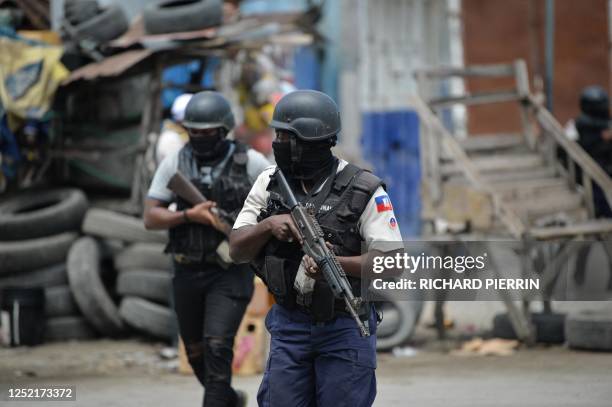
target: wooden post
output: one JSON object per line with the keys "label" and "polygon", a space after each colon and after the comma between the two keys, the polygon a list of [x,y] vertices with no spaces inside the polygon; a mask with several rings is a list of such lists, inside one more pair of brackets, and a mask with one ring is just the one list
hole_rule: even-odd
{"label": "wooden post", "polygon": [[568,163],[568,179],[570,187],[573,189],[576,187],[576,166],[575,162],[570,158],[572,157],[567,157]]}
{"label": "wooden post", "polygon": [[[514,68],[517,91],[522,100],[526,100],[530,93],[529,79],[526,65],[524,60],[518,60],[514,62]],[[523,135],[530,149],[535,150],[536,140],[531,123],[529,105],[521,101],[520,105],[521,109],[521,117],[523,129]]]}
{"label": "wooden post", "polygon": [[141,121],[139,145],[143,148],[136,156],[135,163],[130,201],[131,212],[140,213],[143,207],[143,201],[150,176],[146,167],[145,156],[147,150],[154,147],[149,139],[149,134],[153,131],[159,131],[159,127],[161,120],[161,99],[160,101],[161,90],[162,56],[154,57],[149,89],[148,96],[144,107]]}
{"label": "wooden post", "polygon": [[582,173],[582,182],[584,190],[584,194],[585,204],[590,218],[595,218],[595,211],[593,197],[593,188],[591,179],[584,170]]}

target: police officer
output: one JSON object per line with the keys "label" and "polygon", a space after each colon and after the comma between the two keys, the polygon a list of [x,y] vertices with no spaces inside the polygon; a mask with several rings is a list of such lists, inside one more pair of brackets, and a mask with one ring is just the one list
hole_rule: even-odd
{"label": "police officer", "polygon": [[[239,212],[253,182],[269,163],[260,153],[227,139],[227,135],[234,128],[234,117],[227,99],[217,92],[206,91],[195,94],[187,104],[183,124],[188,130],[189,142],[179,151],[165,158],[157,169],[146,199],[144,215],[145,226],[150,229],[169,229],[169,243],[166,250],[172,255],[174,264],[173,293],[180,334],[185,343],[188,360],[201,384],[205,387],[204,406],[246,406],[246,394],[231,388],[231,374],[232,350],[234,338],[253,290],[253,274],[247,265],[226,264],[218,257],[216,249],[229,232],[233,219]],[[168,182],[178,170],[186,176],[208,200],[193,207],[167,188]],[[223,221],[212,208],[223,209],[231,219]],[[171,202],[176,202],[176,211],[167,208]]]}
{"label": "police officer", "polygon": [[[258,177],[234,225],[230,238],[230,252],[236,261],[254,261],[256,272],[265,282],[276,301],[266,318],[266,326],[271,334],[270,356],[258,396],[259,406],[368,406],[373,403],[376,392],[376,314],[371,304],[365,304],[359,311],[360,317],[370,325],[371,337],[361,337],[356,323],[348,314],[342,301],[336,300],[314,261],[303,254],[299,244],[297,230],[281,199],[275,178],[276,166],[271,166]],[[341,127],[338,107],[332,99],[323,93],[311,90],[299,90],[284,96],[276,106],[271,125],[277,132],[273,148],[277,165],[284,173],[297,198],[317,219],[348,277],[356,296],[360,295],[360,279],[363,242],[370,248],[373,242],[402,240],[390,201],[379,178],[333,155],[331,151]]]}
{"label": "police officer", "polygon": [[[609,97],[605,90],[598,86],[589,86],[583,89],[580,98],[580,107],[581,113],[575,121],[575,125],[579,136],[578,142],[584,149],[609,175],[612,175],[612,133],[610,125]],[[593,192],[595,212],[597,217],[612,217],[612,211],[606,200],[605,195],[599,186],[593,184]]]}

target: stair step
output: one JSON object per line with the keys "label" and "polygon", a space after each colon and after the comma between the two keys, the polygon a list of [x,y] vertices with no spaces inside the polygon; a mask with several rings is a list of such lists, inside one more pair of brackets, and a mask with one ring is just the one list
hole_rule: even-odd
{"label": "stair step", "polygon": [[540,198],[546,198],[547,196],[560,194],[564,193],[568,194],[572,192],[565,179],[558,177],[556,178],[544,178],[528,179],[524,180],[493,184],[493,189],[505,200]]}
{"label": "stair step", "polygon": [[571,212],[583,208],[583,197],[578,193],[566,191],[561,193],[551,194],[543,198],[523,199],[518,199],[507,202],[508,206],[516,211],[521,218],[531,220],[538,217],[555,214],[563,212]]}
{"label": "stair step", "polygon": [[[544,160],[539,154],[527,153],[525,154],[511,154],[501,155],[503,154],[476,158],[472,158],[471,161],[479,172],[483,173],[490,172],[504,172],[530,169],[543,166]],[[461,172],[461,166],[453,162],[441,164],[441,172],[442,176],[455,174]]]}

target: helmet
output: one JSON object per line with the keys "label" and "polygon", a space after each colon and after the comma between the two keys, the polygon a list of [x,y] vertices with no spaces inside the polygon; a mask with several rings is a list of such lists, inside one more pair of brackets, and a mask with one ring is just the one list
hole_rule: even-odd
{"label": "helmet", "polygon": [[285,130],[293,133],[300,139],[304,141],[315,141],[331,139],[338,134],[341,129],[340,115],[338,107],[334,101],[327,95],[321,92],[310,90],[298,90],[285,95],[276,105],[270,127],[281,130]]}
{"label": "helmet", "polygon": [[205,129],[221,127],[226,129],[228,132],[232,130],[235,124],[234,117],[229,103],[224,96],[217,92],[211,91],[204,91],[196,94],[192,97],[186,107],[183,125],[184,127],[196,129]]}
{"label": "helmet", "polygon": [[185,109],[193,94],[189,93],[185,93],[180,95],[176,97],[171,107],[171,113],[172,117],[175,122],[183,122],[185,115]]}
{"label": "helmet", "polygon": [[599,86],[588,86],[582,90],[580,98],[580,110],[586,115],[593,118],[609,119],[609,97],[605,90]]}

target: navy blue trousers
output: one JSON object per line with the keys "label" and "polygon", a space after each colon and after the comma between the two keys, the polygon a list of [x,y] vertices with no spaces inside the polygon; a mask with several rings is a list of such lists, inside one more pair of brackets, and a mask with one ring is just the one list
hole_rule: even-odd
{"label": "navy blue trousers", "polygon": [[298,310],[289,310],[275,304],[266,317],[266,326],[271,335],[270,353],[265,373],[257,397],[259,407],[295,407],[300,406],[339,407],[348,406],[352,407],[371,406],[376,396],[376,379],[375,375],[376,361],[376,317],[373,309],[369,320],[371,336],[367,338],[360,337],[356,323],[352,318],[343,316],[324,324],[312,324],[310,315]]}

